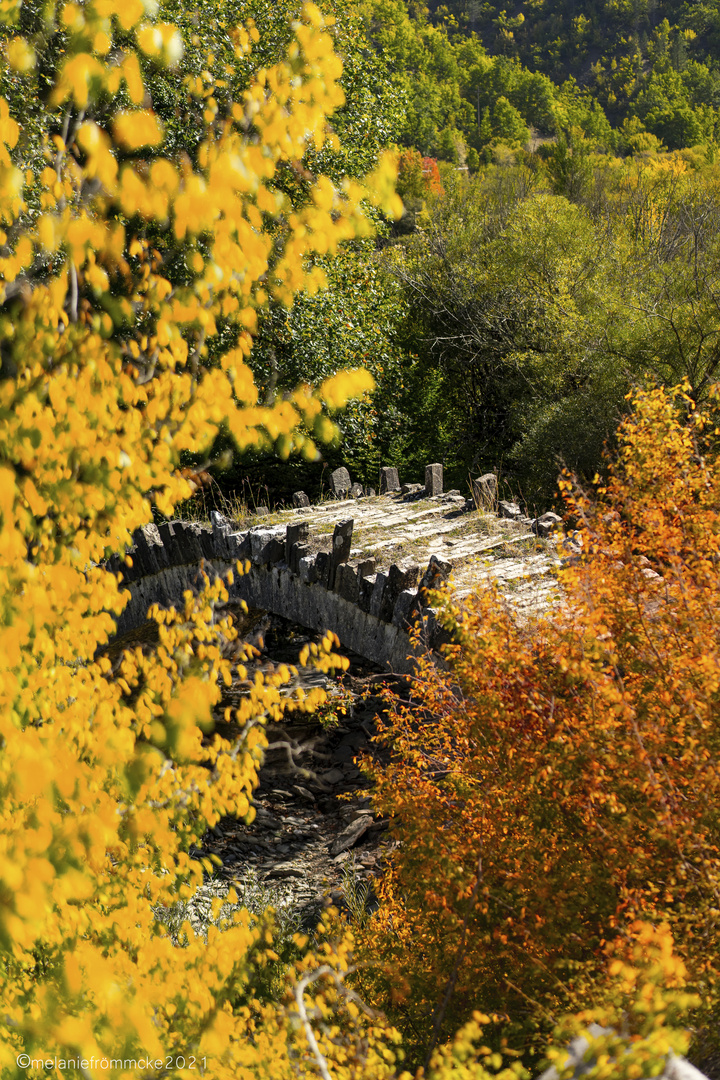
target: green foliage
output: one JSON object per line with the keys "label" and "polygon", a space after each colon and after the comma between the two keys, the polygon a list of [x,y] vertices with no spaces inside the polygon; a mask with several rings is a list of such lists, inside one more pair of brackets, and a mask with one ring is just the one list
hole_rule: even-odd
{"label": "green foliage", "polygon": [[[425,222],[410,236],[401,238],[386,254],[387,267],[404,287],[407,307],[404,331],[407,351],[417,356],[403,371],[411,392],[402,404],[406,431],[394,441],[399,453],[418,465],[435,455],[454,471],[454,482],[465,482],[468,470],[498,468],[516,491],[518,485],[531,507],[552,501],[559,462],[590,478],[599,467],[604,442],[611,439],[632,385],[648,380],[671,385],[687,379],[697,400],[702,400],[717,369],[717,282],[720,271],[720,188],[716,166],[707,164],[703,153],[649,154],[645,163],[592,154],[588,141],[575,130],[539,155],[508,154],[473,177],[448,172],[445,196],[428,202]],[[629,123],[624,138],[639,137]]]}
{"label": "green foliage", "polygon": [[[336,255],[314,254],[312,264],[324,273],[328,287],[320,293],[300,292],[291,304],[272,300],[260,314],[250,363],[264,402],[299,385],[321,381],[346,367],[366,366],[382,381],[384,372],[396,369],[399,359],[395,343],[395,327],[401,312],[399,292],[382,278],[374,257],[375,241],[360,241],[342,246]],[[194,158],[206,107],[223,108],[226,98],[241,94],[257,71],[282,57],[292,38],[292,21],[300,8],[296,0],[213,0],[200,11],[179,0],[168,0],[168,12],[181,30],[185,51],[182,72],[147,64],[147,75],[154,106],[163,119],[172,146]],[[390,74],[387,62],[371,48],[350,2],[319,4],[335,21],[332,30],[334,45],[344,64],[340,82],[346,102],[332,118],[339,145],[309,148],[301,161],[284,163],[273,185],[289,197],[296,210],[305,205],[315,176],[321,172],[340,184],[344,176],[361,177],[376,166],[380,152],[396,140],[402,120],[403,95]],[[275,500],[288,499],[299,487],[316,496],[321,490],[323,462],[317,454],[287,460],[287,452],[278,445],[281,460],[271,462],[251,449],[232,460],[232,440],[225,431],[209,451],[222,491],[230,495],[246,480],[254,487],[267,483]],[[324,458],[330,467],[346,459],[359,480],[371,482],[379,467],[377,440],[377,409],[367,396],[339,420],[344,442],[341,454],[336,440],[328,448]],[[230,27],[250,21],[260,33],[259,46],[247,57],[237,55]],[[220,318],[219,335],[209,354],[209,363],[227,346],[231,328],[225,331]],[[188,276],[183,262],[167,268],[172,280]],[[369,208],[380,231],[385,228],[381,216]],[[212,94],[203,87],[210,85],[205,73],[213,75]],[[162,236],[152,238],[163,251]]]}
{"label": "green foliage", "polygon": [[560,92],[547,76],[529,70],[511,58],[489,55],[480,37],[455,33],[451,25],[429,23],[420,13],[413,16],[403,0],[364,0],[359,6],[364,16],[369,36],[379,53],[390,60],[398,87],[402,88],[408,103],[405,122],[400,134],[402,144],[461,166],[469,159],[469,150],[479,151],[492,140],[521,146],[527,141],[529,125],[546,135],[555,133],[568,119],[568,111]]}
{"label": "green foliage", "polygon": [[672,150],[715,141],[717,136],[720,78],[715,55],[720,38],[720,15],[717,0],[690,8],[674,0],[652,5],[590,0],[568,6],[537,0],[513,15],[493,3],[478,4],[475,0],[453,0],[447,5],[430,4],[429,9],[398,0],[364,0],[360,7],[378,53],[391,58],[396,80],[410,103],[401,137],[402,143],[457,163],[457,140],[478,151],[494,138],[524,143],[516,122],[506,135],[500,120],[490,129],[487,122],[503,97],[516,109],[523,123],[542,136],[553,136],[575,127],[597,147],[626,150],[613,131],[632,119]]}
{"label": "green foliage", "polygon": [[602,308],[599,301],[613,292],[611,242],[584,211],[564,198],[537,191],[532,174],[498,165],[471,181],[456,180],[431,211],[431,226],[393,252],[395,274],[405,282],[412,311],[425,342],[421,371],[433,370],[424,397],[436,396],[433,420],[447,410],[449,444],[444,452],[468,469],[501,466],[506,474],[512,468],[526,484],[528,498],[552,488],[558,455],[580,468],[594,465],[628,386],[621,370],[602,352],[589,352],[589,345],[601,339]]}
{"label": "green foliage", "polygon": [[[716,0],[687,6],[679,0],[664,0],[660,3],[585,0],[569,5],[534,0],[526,5],[521,15],[511,19],[498,3],[489,2],[481,5],[470,0],[451,0],[441,7],[433,0],[430,4],[430,25],[444,27],[452,36],[470,39],[477,35],[492,55],[514,59],[560,84],[570,77],[588,89],[617,126],[628,117],[650,115],[650,124],[666,125],[671,147],[694,145],[698,129],[707,137],[713,137],[719,78],[716,59],[720,36],[720,8]],[[655,110],[648,110],[648,97],[655,102]],[[665,73],[671,78],[663,83]]]}

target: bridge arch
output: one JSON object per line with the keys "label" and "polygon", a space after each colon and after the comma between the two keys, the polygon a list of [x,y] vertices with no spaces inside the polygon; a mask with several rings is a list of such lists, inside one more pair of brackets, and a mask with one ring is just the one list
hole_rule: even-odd
{"label": "bridge arch", "polygon": [[[345,647],[388,669],[402,673],[412,671],[414,650],[408,633],[411,622],[421,620],[426,645],[437,646],[442,632],[435,620],[433,610],[422,605],[423,589],[431,583],[427,572],[418,587],[419,568],[391,566],[387,572],[377,571],[367,561],[354,568],[347,561],[352,522],[342,522],[334,531],[343,543],[333,542],[333,550],[309,555],[296,525],[236,532],[218,515],[214,515],[212,529],[195,523],[180,521],[137,529],[131,551],[132,567],[117,555],[108,561],[108,568],[121,573],[132,597],[117,621],[117,636],[124,635],[144,623],[150,605],[177,606],[185,590],[198,590],[202,571],[224,577],[231,568],[235,578],[228,590],[232,599],[244,600],[248,606],[266,610],[314,631],[333,631]],[[429,569],[434,580],[441,572],[441,561],[433,558]],[[238,560],[251,563],[246,573],[237,573]]]}

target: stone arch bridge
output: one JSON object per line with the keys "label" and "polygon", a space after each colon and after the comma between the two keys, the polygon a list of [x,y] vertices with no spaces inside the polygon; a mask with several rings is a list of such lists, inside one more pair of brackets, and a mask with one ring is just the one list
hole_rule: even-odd
{"label": "stone arch bridge", "polygon": [[559,563],[554,544],[542,540],[559,521],[555,514],[529,520],[511,503],[501,503],[497,509],[482,505],[482,499],[467,500],[457,492],[430,496],[418,485],[415,490],[323,503],[250,519],[241,529],[214,511],[211,526],[185,521],[146,526],[135,533],[131,567],[120,557],[112,557],[107,567],[120,571],[132,597],[117,623],[120,636],[144,623],[150,604],[177,605],[186,589],[198,587],[200,570],[223,575],[240,560],[250,561],[249,572],[235,575],[230,596],[316,631],[334,630],[343,646],[391,670],[404,673],[412,668],[411,624],[421,624],[423,647],[437,648],[443,635],[426,592],[447,579],[454,596],[461,600],[491,579],[499,583],[522,618],[549,606],[558,590],[552,569]]}

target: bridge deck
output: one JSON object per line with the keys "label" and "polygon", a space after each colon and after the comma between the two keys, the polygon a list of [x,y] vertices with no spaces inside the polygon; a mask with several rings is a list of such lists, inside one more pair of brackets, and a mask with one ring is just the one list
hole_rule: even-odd
{"label": "bridge deck", "polygon": [[393,562],[402,566],[418,565],[422,574],[433,554],[452,565],[451,592],[460,600],[492,581],[496,583],[520,615],[528,616],[546,609],[559,597],[554,570],[559,564],[556,541],[539,539],[525,523],[498,517],[495,513],[478,509],[467,510],[468,502],[463,496],[450,494],[425,498],[394,494],[356,499],[332,500],[304,508],[282,511],[245,522],[242,527],[277,528],[279,537],[288,524],[304,520],[309,526],[309,544],[314,551],[330,548],[334,527],[341,520],[352,518],[354,523],[350,561],[354,563],[374,557],[378,569],[387,569]]}

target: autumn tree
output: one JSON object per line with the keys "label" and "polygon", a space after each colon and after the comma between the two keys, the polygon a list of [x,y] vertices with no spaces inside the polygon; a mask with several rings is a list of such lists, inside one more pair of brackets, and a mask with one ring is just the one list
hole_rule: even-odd
{"label": "autumn tree", "polygon": [[[385,287],[375,255],[378,238],[375,234],[343,242],[336,251],[314,251],[311,260],[326,278],[322,293],[300,293],[291,306],[271,297],[260,310],[249,362],[262,400],[279,392],[292,392],[302,383],[315,385],[346,367],[364,366],[377,378],[389,367],[395,367],[394,330],[399,304],[397,290]],[[290,44],[297,3],[291,0],[269,4],[261,0],[218,0],[204,9],[203,16],[183,3],[164,9],[181,31],[185,53],[181,73],[151,67],[146,80],[153,102],[177,148],[195,156],[205,97],[234,100],[243,94],[259,69],[280,61]],[[307,145],[302,159],[280,163],[268,186],[281,193],[295,213],[301,211],[311,197],[313,177],[323,174],[339,185],[344,178],[360,179],[377,167],[379,156],[396,138],[402,115],[402,102],[385,60],[370,47],[361,22],[349,3],[323,2],[318,6],[334,20],[328,31],[343,65],[339,81],[344,103],[333,112],[331,127],[336,138],[319,146]],[[216,472],[219,485],[228,492],[239,486],[241,477],[269,484],[275,498],[287,498],[299,488],[317,493],[323,466],[309,454],[277,457],[235,450],[231,465]],[[368,396],[334,418],[342,434],[342,445],[324,443],[322,455],[326,462],[340,464],[340,454],[359,478],[366,478],[366,450],[374,435],[375,410]],[[251,19],[261,39],[248,57],[236,58],[228,29]],[[224,432],[213,447],[212,458],[225,462],[234,450],[230,433]],[[380,235],[388,230],[384,215],[369,204],[365,209]],[[223,350],[225,336],[221,319],[214,349]],[[191,96],[185,89],[190,78],[196,90]],[[268,219],[265,226],[271,233],[277,226]]]}
{"label": "autumn tree", "polygon": [[444,617],[456,643],[446,648],[449,671],[424,661],[405,700],[396,699],[382,736],[392,750],[388,765],[370,767],[377,784],[376,807],[389,818],[398,844],[381,884],[381,906],[364,935],[367,955],[387,960],[386,972],[366,976],[366,983],[420,1048],[419,1061],[476,1011],[501,1014],[489,1046],[521,1051],[530,1064],[560,1015],[601,1003],[606,942],[632,935],[634,919],[667,929],[706,1017],[718,1015],[718,893],[720,877],[719,659],[717,625],[720,533],[719,396],[717,384],[706,408],[698,411],[684,390],[639,392],[619,434],[619,448],[607,482],[590,496],[563,480],[567,511],[583,549],[559,573],[562,600],[555,611],[528,621],[512,611],[512,598],[487,590],[459,607],[447,604]]}
{"label": "autumn tree", "polygon": [[[222,814],[252,815],[250,800],[264,743],[262,717],[282,710],[277,682],[257,683],[235,716],[239,734],[230,740],[213,729],[212,710],[231,671],[218,646],[236,630],[213,609],[226,596],[224,583],[208,581],[198,597],[187,593],[177,611],[156,612],[161,644],[151,656],[136,648],[112,664],[101,650],[127,597],[101,561],[112,552],[124,553],[134,530],[157,510],[168,515],[190,489],[177,467],[182,453],[206,451],[223,424],[238,445],[301,449],[334,432],[326,411],[372,385],[369,376],[355,370],[278,399],[259,400],[247,362],[259,310],[272,298],[289,306],[296,292],[321,288],[324,274],[308,258],[373,229],[364,208],[375,203],[394,214],[391,168],[385,164],[366,185],[317,173],[297,210],[272,182],[279,171],[335,139],[326,117],[342,104],[341,65],[322,14],[310,3],[298,13],[285,56],[257,72],[245,91],[233,97],[217,76],[182,78],[183,41],[177,27],[139,2],[27,5],[3,4],[3,56],[0,107],[0,356],[0,739],[0,997],[2,1001],[0,1068],[4,1075],[35,1075],[16,1056],[56,1060],[57,1075],[134,1075],[149,1056],[154,1074],[203,1064],[212,1076],[292,1076],[327,1059],[345,1076],[365,1067],[381,1077],[392,1072],[394,1035],[364,1021],[344,991],[349,942],[331,938],[312,955],[298,939],[293,1003],[269,997],[262,972],[275,962],[269,928],[239,911],[221,940],[212,928],[206,941],[185,925],[179,948],[161,914],[194,890],[204,870],[189,850]],[[198,102],[195,154],[178,147],[148,97],[145,73],[155,65],[177,73],[177,90]],[[235,62],[243,64],[260,36],[252,25],[227,28]],[[315,1000],[306,1011],[303,994],[310,987]]]}

